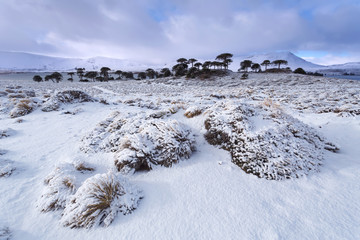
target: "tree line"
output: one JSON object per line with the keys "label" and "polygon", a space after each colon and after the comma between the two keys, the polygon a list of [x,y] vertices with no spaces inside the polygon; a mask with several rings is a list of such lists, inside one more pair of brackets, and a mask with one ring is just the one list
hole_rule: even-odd
{"label": "tree line", "polygon": [[[144,71],[134,73],[130,71],[125,71],[117,70],[113,71],[108,67],[103,67],[98,71],[85,71],[85,68],[75,68],[76,72],[67,72],[68,77],[67,80],[72,82],[74,74],[78,76],[80,82],[93,82],[97,81],[104,82],[113,80],[132,79],[141,80],[149,78],[150,79],[161,78],[173,76],[179,77],[184,76],[188,78],[194,78],[200,76],[205,78],[210,76],[213,74],[217,74],[228,69],[229,65],[233,62],[232,58],[234,54],[228,53],[223,53],[216,56],[214,61],[199,62],[197,59],[193,58],[188,59],[182,58],[177,59],[176,64],[171,69],[167,68],[163,68],[159,71],[149,68]],[[279,70],[281,65],[287,65],[287,60],[277,60],[273,61],[265,60],[260,64],[258,63],[254,63],[250,60],[243,60],[240,64],[239,72],[243,71],[248,72],[249,67],[255,72],[261,72],[261,66],[265,66],[265,70],[266,72],[269,65],[277,65]],[[39,75],[34,75],[33,80],[37,82],[50,81],[58,83],[63,80],[63,75],[57,71],[53,73],[45,76],[44,79]],[[113,74],[118,76],[115,78],[111,75]]]}

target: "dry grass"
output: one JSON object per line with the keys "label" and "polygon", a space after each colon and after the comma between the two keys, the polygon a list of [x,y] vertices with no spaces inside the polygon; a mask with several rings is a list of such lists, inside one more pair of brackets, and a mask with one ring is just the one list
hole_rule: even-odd
{"label": "dry grass", "polygon": [[75,168],[77,171],[84,172],[88,171],[91,172],[95,170],[94,168],[87,166],[83,163],[78,163],[80,164],[75,165]]}
{"label": "dry grass", "polygon": [[97,225],[109,226],[116,216],[118,212],[122,212],[124,215],[133,211],[137,205],[138,202],[141,197],[136,189],[132,189],[124,179],[110,172],[106,174],[99,174],[87,179],[68,203],[65,208],[62,219],[63,225],[72,228],[90,228]]}
{"label": "dry grass", "polygon": [[185,116],[188,118],[192,118],[201,114],[202,112],[203,111],[199,108],[192,108],[194,109],[190,109],[185,112],[184,115]]}

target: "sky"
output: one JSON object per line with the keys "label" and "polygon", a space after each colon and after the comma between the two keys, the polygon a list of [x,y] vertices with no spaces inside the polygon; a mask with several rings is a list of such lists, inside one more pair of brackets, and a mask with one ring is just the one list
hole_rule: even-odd
{"label": "sky", "polygon": [[235,55],[241,55],[279,51],[290,51],[307,60],[324,65],[360,61],[360,0],[192,0],[41,0],[0,0],[0,50],[7,51],[27,52],[64,57],[91,57],[98,56],[159,62],[171,61],[180,57],[201,59],[212,58],[223,52],[229,52]]}

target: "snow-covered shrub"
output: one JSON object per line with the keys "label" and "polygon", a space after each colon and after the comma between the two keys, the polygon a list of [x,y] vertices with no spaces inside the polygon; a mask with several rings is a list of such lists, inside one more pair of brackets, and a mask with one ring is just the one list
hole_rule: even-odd
{"label": "snow-covered shrub", "polygon": [[192,106],[188,108],[187,108],[184,114],[187,118],[192,118],[201,114],[202,113],[202,109],[197,106]]}
{"label": "snow-covered shrub", "polygon": [[51,111],[55,111],[59,109],[61,105],[62,104],[71,103],[93,102],[97,101],[95,99],[86,93],[78,90],[67,90],[65,91],[57,92],[53,95],[43,104],[42,111],[48,112]]}
{"label": "snow-covered shrub", "polygon": [[72,197],[65,207],[61,221],[63,225],[72,228],[90,228],[94,226],[109,226],[115,218],[119,212],[125,215],[130,213],[136,209],[139,201],[142,197],[141,192],[135,187],[129,184],[124,177],[111,172],[104,174],[99,174],[87,179]]}
{"label": "snow-covered shrub", "polygon": [[39,206],[42,212],[52,211],[64,208],[66,203],[69,196],[75,193],[76,189],[76,180],[74,175],[75,171],[74,165],[67,163],[68,164],[63,164],[55,169],[52,173],[47,176],[44,181],[46,187],[43,192],[39,201]]}
{"label": "snow-covered shrub", "polygon": [[3,129],[1,130],[0,128],[0,139],[3,138],[8,137],[15,134],[15,130],[14,130],[10,128],[6,128],[8,129]]}
{"label": "snow-covered shrub", "polygon": [[336,151],[338,149],[334,145],[326,142],[314,129],[294,118],[281,112],[265,111],[259,108],[250,107],[245,105],[237,106],[222,102],[213,107],[211,112],[205,122],[205,127],[207,130],[205,137],[210,144],[219,145],[230,152],[232,157],[232,162],[242,168],[246,173],[250,173],[262,178],[273,180],[279,180],[307,175],[309,171],[319,171],[319,167],[322,163],[324,156],[324,150]]}
{"label": "snow-covered shrub", "polygon": [[175,120],[162,120],[150,118],[146,118],[147,115],[139,114],[124,116],[116,111],[110,117],[103,121],[89,134],[82,139],[83,143],[80,149],[86,152],[96,152],[100,151],[111,152],[116,152],[115,157],[115,164],[118,170],[127,172],[131,170],[152,169],[152,165],[160,165],[170,167],[181,159],[188,158],[194,150],[195,141],[193,135],[189,129],[184,125]]}
{"label": "snow-covered shrub", "polygon": [[141,170],[151,170],[155,164],[167,167],[170,167],[174,164],[178,163],[181,159],[188,159],[195,149],[195,141],[193,136],[188,128],[175,120],[165,122],[152,120],[142,124],[137,132],[131,134],[125,133],[119,142],[120,144],[115,156],[115,164],[118,170],[125,172]]}
{"label": "snow-covered shrub", "polygon": [[74,166],[76,170],[82,173],[89,172],[93,172],[95,169],[92,167],[83,162],[78,162],[74,163]]}
{"label": "snow-covered shrub", "polygon": [[0,178],[3,177],[7,177],[11,175],[16,169],[16,168],[13,161],[4,159],[0,159]]}
{"label": "snow-covered shrub", "polygon": [[36,105],[31,99],[21,99],[10,112],[10,116],[11,118],[15,118],[17,117],[26,115],[32,112],[34,109]]}
{"label": "snow-covered shrub", "polygon": [[0,240],[10,240],[12,236],[12,234],[9,228],[7,227],[1,227],[0,230]]}

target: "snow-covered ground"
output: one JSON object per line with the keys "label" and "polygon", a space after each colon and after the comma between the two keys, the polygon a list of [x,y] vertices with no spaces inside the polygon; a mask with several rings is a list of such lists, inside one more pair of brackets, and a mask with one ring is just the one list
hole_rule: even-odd
{"label": "snow-covered ground", "polygon": [[[0,239],[74,239],[360,239],[360,81],[354,81],[288,74],[251,74],[247,80],[240,80],[240,74],[235,73],[226,77],[207,80],[179,79],[171,78],[147,81],[120,81],[105,83],[39,83],[17,80],[0,80],[0,172],[4,173],[0,180]],[[124,192],[107,213],[105,220],[98,218],[90,229],[68,227],[82,225],[73,223],[84,206],[96,198],[92,195],[86,195],[100,178],[112,179],[118,174]],[[267,160],[254,168],[242,166],[242,160],[254,161],[253,155],[242,152],[240,162],[236,162],[238,149],[254,151]],[[134,169],[128,159],[142,159],[152,171],[122,171],[124,166]],[[164,160],[171,160],[171,167],[163,167],[159,160],[166,154],[160,146],[170,146],[172,155]],[[54,198],[59,198],[55,211],[49,201]],[[186,151],[186,156],[181,156],[182,151]],[[48,212],[42,209],[50,207]]]}

